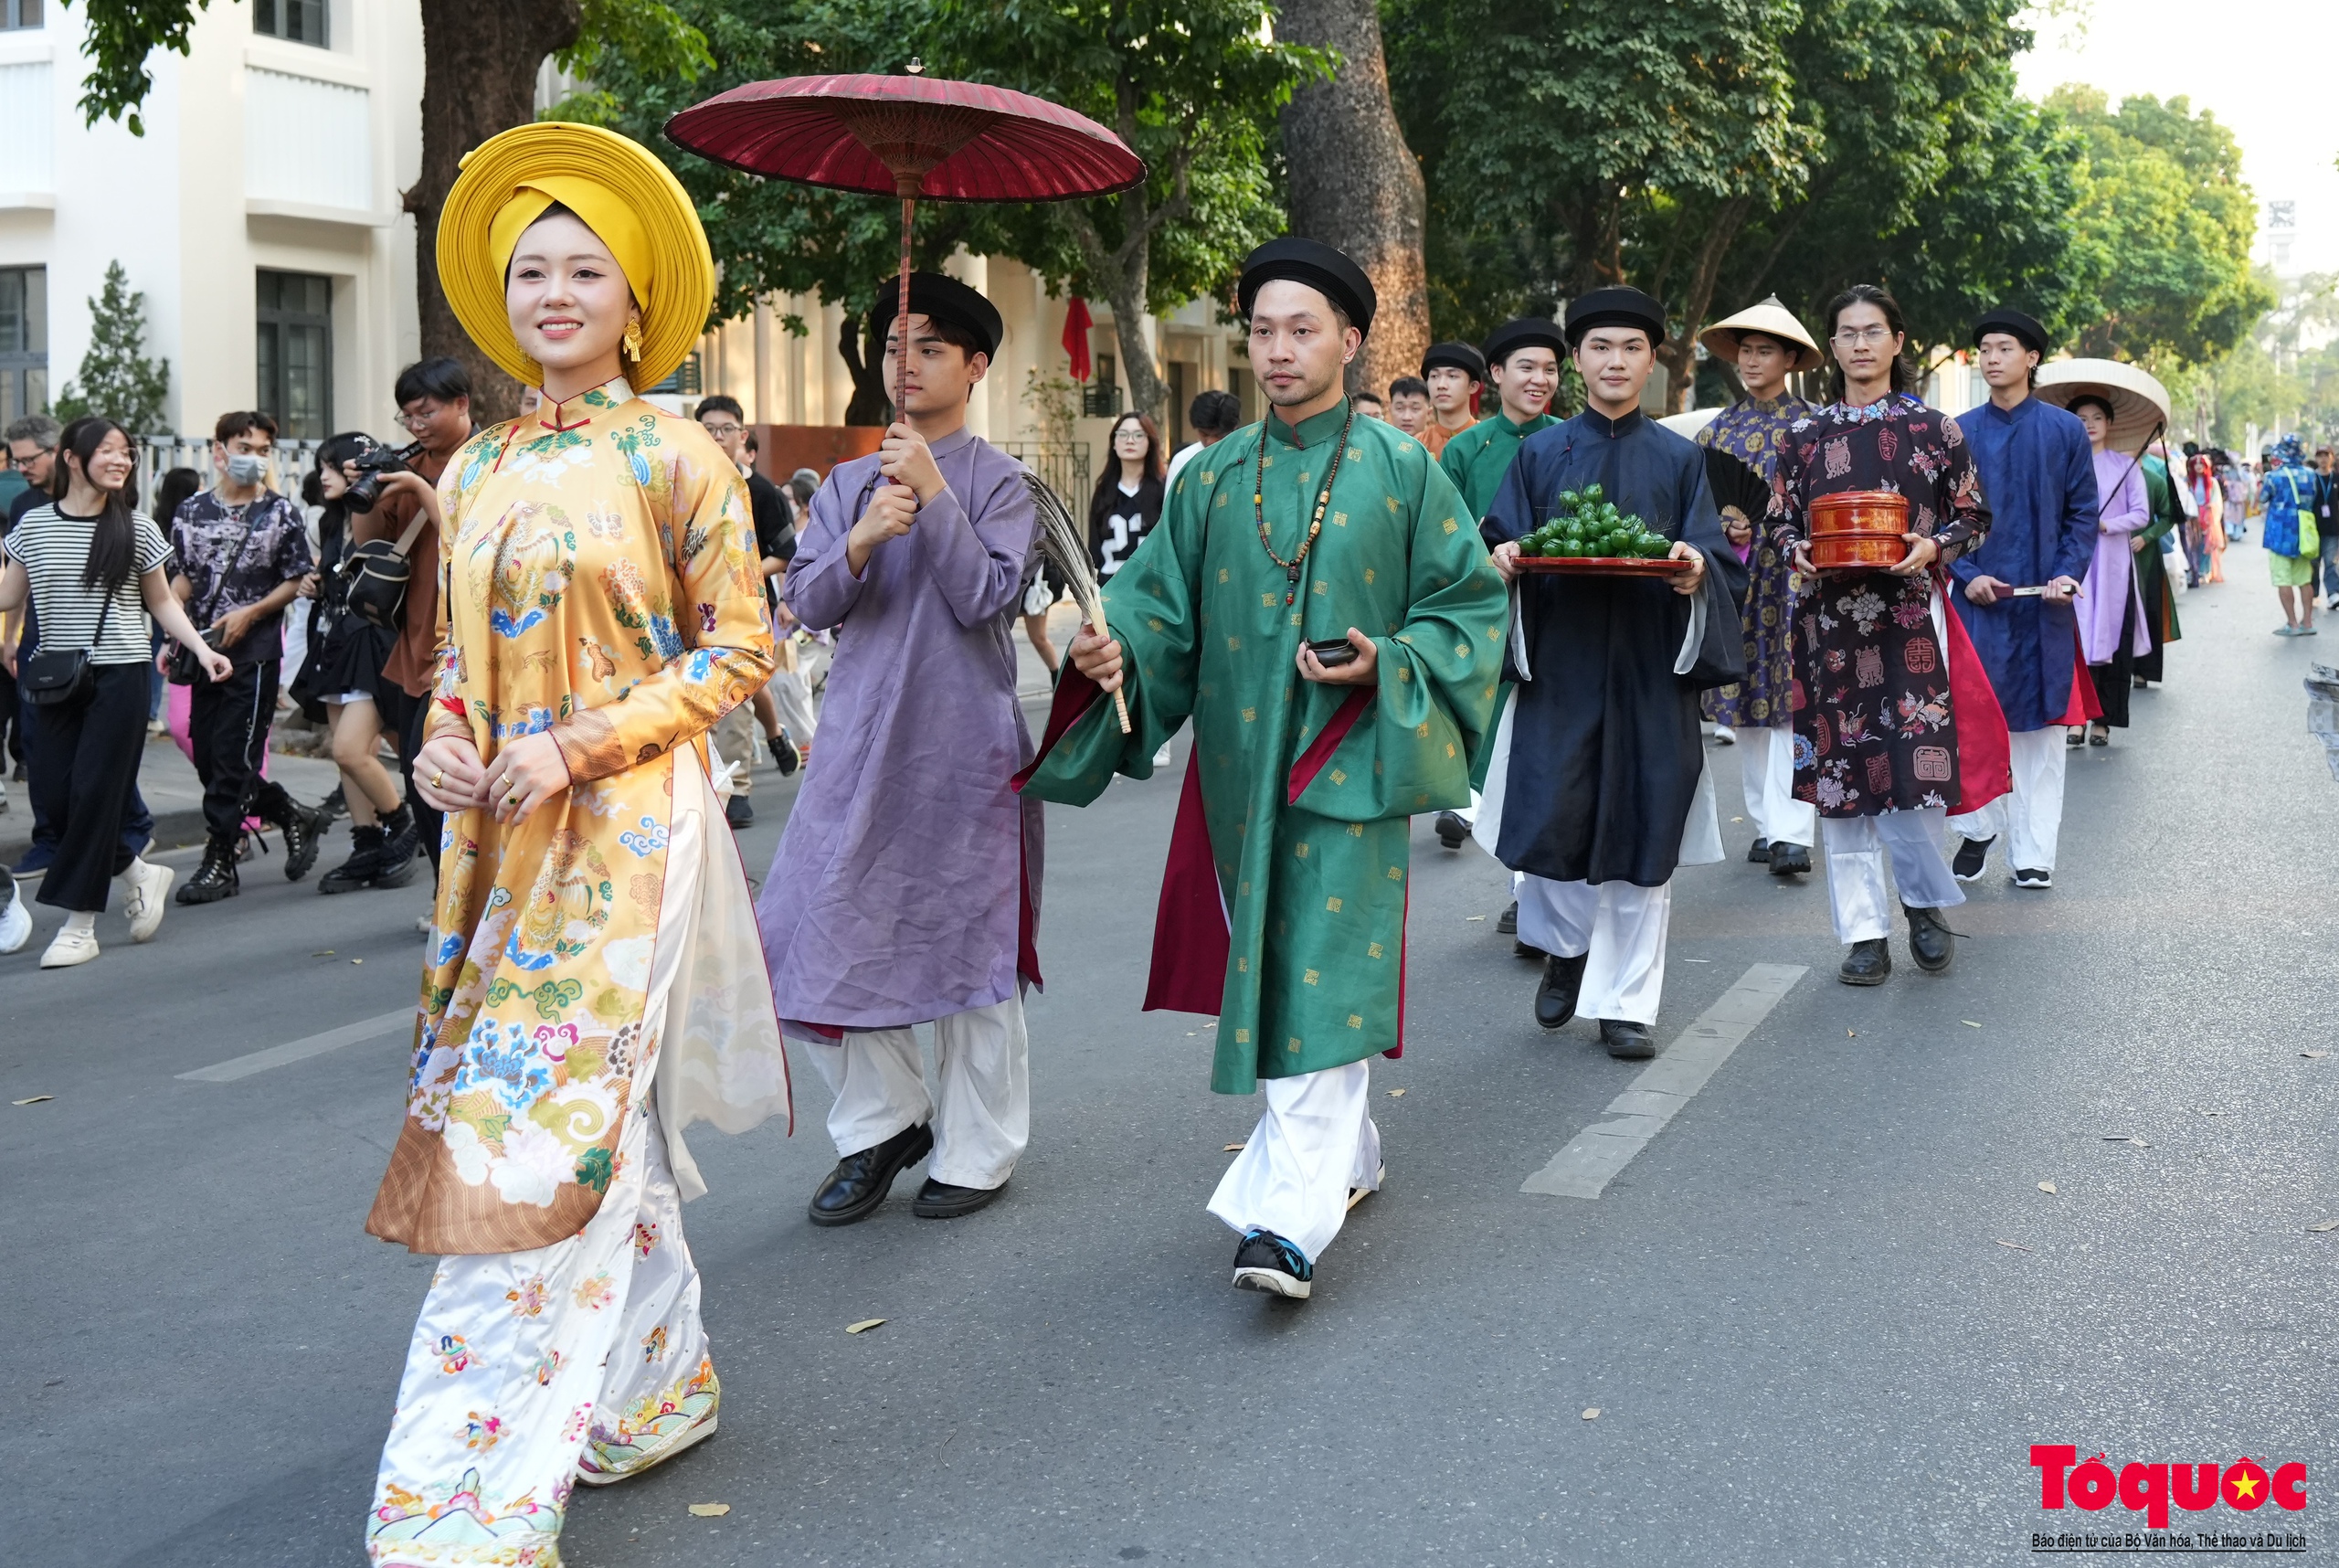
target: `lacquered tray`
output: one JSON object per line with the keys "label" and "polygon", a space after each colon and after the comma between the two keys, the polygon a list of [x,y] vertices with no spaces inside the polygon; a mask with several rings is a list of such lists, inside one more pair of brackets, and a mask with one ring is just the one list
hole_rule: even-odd
{"label": "lacquered tray", "polygon": [[1626,557],[1557,557],[1521,556],[1516,560],[1519,570],[1533,573],[1626,577],[1667,577],[1680,575],[1694,570],[1694,563],[1682,559]]}

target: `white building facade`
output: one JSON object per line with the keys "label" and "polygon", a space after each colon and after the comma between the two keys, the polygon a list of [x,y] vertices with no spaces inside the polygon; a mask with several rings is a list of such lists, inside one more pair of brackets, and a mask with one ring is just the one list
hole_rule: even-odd
{"label": "white building facade", "polygon": [[11,418],[53,401],[76,375],[91,334],[89,305],[117,260],[145,301],[148,355],[169,361],[166,421],[176,431],[205,436],[222,411],[258,407],[279,418],[286,436],[312,440],[344,428],[391,431],[391,381],[418,349],[413,220],[398,212],[398,193],[418,175],[422,36],[414,0],[249,0],[195,12],[187,57],[155,51],[143,138],[109,121],[85,128],[79,108],[85,15],[46,0],[0,0],[0,413]]}

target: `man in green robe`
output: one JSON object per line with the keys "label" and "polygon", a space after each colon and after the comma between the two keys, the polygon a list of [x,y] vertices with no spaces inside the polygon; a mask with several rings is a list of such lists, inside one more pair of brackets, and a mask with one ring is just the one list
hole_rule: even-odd
{"label": "man in green robe", "polygon": [[[1214,1091],[1266,1094],[1260,1123],[1212,1197],[1210,1210],[1240,1233],[1234,1284],[1293,1298],[1308,1295],[1316,1259],[1338,1232],[1352,1196],[1380,1184],[1380,1139],[1369,1117],[1369,1057],[1401,1047],[1410,815],[1466,800],[1468,767],[1491,715],[1507,623],[1506,589],[1459,497],[1415,437],[1354,414],[1340,382],[1371,321],[1374,293],[1361,269],[1329,246],[1286,238],[1252,253],[1239,284],[1252,369],[1273,408],[1266,419],[1216,443],[1183,469],[1161,519],[1105,595],[1109,639],[1085,630],[1072,644],[1040,758],[1021,779],[1026,791],[1075,806],[1095,800],[1115,772],[1148,778],[1155,752],[1189,718],[1196,732],[1160,900],[1147,1006],[1216,1014]],[[1126,698],[1133,733],[1123,735],[1106,691]]]}
{"label": "man in green robe", "polygon": [[[1439,456],[1439,465],[1461,493],[1474,524],[1491,503],[1523,440],[1557,421],[1548,411],[1559,385],[1565,338],[1561,329],[1546,318],[1517,318],[1498,327],[1483,346],[1489,377],[1498,395],[1498,411],[1449,440]],[[1472,831],[1487,767],[1487,747],[1472,760],[1472,799],[1466,809],[1439,812],[1434,827],[1445,849],[1458,851]],[[1499,927],[1505,935],[1516,932],[1516,905],[1503,915]]]}

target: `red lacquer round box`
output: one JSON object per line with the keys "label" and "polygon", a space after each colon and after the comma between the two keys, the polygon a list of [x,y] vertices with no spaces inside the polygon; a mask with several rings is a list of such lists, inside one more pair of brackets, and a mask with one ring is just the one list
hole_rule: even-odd
{"label": "red lacquer round box", "polygon": [[1907,556],[1908,503],[1906,497],[1893,493],[1867,491],[1840,493],[1814,499],[1808,509],[1810,526],[1809,551],[1815,566],[1823,569],[1875,569],[1897,565]]}

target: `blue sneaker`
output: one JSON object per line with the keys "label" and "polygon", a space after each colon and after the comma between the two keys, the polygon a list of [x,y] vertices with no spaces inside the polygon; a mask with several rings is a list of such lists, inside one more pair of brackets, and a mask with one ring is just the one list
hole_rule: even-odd
{"label": "blue sneaker", "polygon": [[29,847],[22,859],[9,870],[18,878],[36,876],[45,873],[54,863],[57,850],[53,844],[36,842]]}
{"label": "blue sneaker", "polygon": [[1308,1298],[1312,1290],[1312,1264],[1296,1245],[1275,1233],[1255,1228],[1247,1232],[1238,1247],[1233,1281],[1236,1287],[1261,1291],[1296,1299]]}

